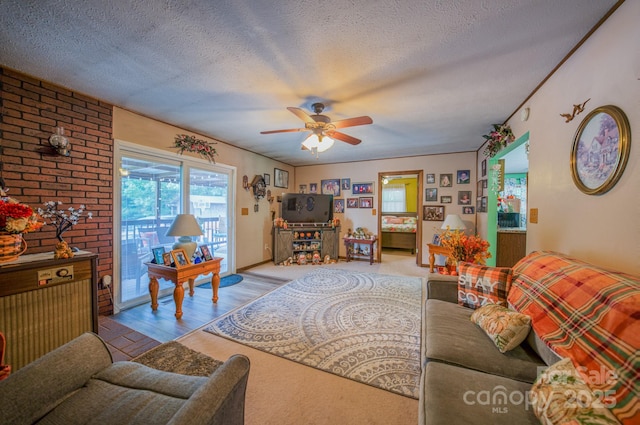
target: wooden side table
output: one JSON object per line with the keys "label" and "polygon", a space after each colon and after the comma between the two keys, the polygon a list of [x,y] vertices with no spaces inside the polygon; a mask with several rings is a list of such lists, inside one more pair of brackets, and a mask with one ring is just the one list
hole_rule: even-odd
{"label": "wooden side table", "polygon": [[[349,262],[353,258],[369,258],[370,265],[372,265],[374,261],[375,245],[377,241],[377,238],[371,239],[360,239],[350,238],[346,237],[348,238],[344,238],[344,242],[346,250],[346,261]],[[359,254],[354,254],[351,252],[354,244],[365,245],[369,246],[369,255]]]}
{"label": "wooden side table", "polygon": [[429,251],[429,261],[430,273],[434,273],[435,254],[439,255],[450,256],[453,251],[449,248],[431,244],[427,244]]}
{"label": "wooden side table", "polygon": [[149,286],[149,290],[151,297],[151,307],[154,312],[158,307],[158,300],[159,284],[157,279],[162,278],[173,282],[175,286],[173,295],[176,308],[175,316],[177,320],[183,316],[182,305],[184,297],[184,289],[183,285],[186,280],[189,284],[189,295],[193,296],[195,279],[200,275],[212,273],[211,283],[213,294],[212,303],[218,302],[218,291],[220,283],[220,269],[221,257],[216,257],[211,260],[202,262],[197,264],[192,264],[178,268],[152,263],[144,263],[148,266]]}

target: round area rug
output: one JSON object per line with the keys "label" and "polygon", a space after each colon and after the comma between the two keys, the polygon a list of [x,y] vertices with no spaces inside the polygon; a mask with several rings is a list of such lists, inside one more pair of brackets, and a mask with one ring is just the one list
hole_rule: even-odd
{"label": "round area rug", "polygon": [[[241,275],[237,274],[233,274],[221,278],[219,288],[221,288],[231,286],[241,282],[243,278]],[[211,282],[198,286],[200,288],[211,288]]]}

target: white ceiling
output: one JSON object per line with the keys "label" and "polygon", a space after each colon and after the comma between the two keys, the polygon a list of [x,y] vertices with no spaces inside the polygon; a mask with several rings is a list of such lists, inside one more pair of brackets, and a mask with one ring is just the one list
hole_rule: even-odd
{"label": "white ceiling", "polygon": [[[1,0],[0,5],[0,64],[103,100],[110,103],[293,165],[303,165],[478,150],[493,123],[503,123],[537,86],[617,2],[613,0],[413,0],[163,0]],[[357,147],[339,142],[317,159],[299,147],[306,133],[260,135],[259,131],[300,127],[302,122],[285,107],[300,107],[310,111],[312,103],[319,100],[329,105],[324,113],[335,120],[364,115],[372,117],[374,124],[343,129],[344,133],[364,140]]]}

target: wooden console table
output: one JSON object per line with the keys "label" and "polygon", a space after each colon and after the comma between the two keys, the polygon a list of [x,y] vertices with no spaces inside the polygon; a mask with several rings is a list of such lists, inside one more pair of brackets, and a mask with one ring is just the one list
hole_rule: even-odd
{"label": "wooden console table", "polygon": [[429,261],[430,273],[433,273],[435,268],[434,266],[435,260],[435,255],[439,255],[450,256],[453,251],[449,248],[431,244],[427,244],[429,251]]}
{"label": "wooden console table", "polygon": [[[348,238],[344,238],[344,242],[346,250],[346,261],[349,262],[353,258],[358,258],[356,257],[365,258],[369,258],[370,266],[374,261],[375,245],[377,241],[377,238],[371,239],[362,239],[350,238],[346,237]],[[360,245],[365,245],[369,246],[369,254],[355,254],[351,252],[355,244]]]}
{"label": "wooden console table", "polygon": [[183,285],[186,280],[189,284],[189,295],[193,296],[195,279],[200,275],[212,273],[211,283],[213,294],[212,303],[218,302],[218,291],[220,283],[220,278],[219,274],[220,270],[221,257],[216,257],[211,260],[202,262],[197,264],[192,264],[178,268],[152,263],[144,263],[148,266],[149,286],[149,290],[151,297],[151,306],[153,311],[156,311],[158,307],[158,297],[159,287],[158,278],[163,278],[174,283],[175,287],[173,295],[176,308],[175,316],[178,320],[183,316],[182,305],[184,297],[184,289]]}

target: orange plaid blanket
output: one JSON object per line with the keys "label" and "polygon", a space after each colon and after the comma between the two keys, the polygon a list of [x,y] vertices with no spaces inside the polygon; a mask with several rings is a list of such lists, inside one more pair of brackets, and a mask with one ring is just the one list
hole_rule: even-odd
{"label": "orange plaid blanket", "polygon": [[530,316],[536,333],[547,345],[562,357],[569,357],[596,394],[623,424],[640,424],[640,277],[608,271],[575,259],[554,252],[538,251],[528,255],[513,267],[513,284],[508,296],[509,303],[519,311]]}

